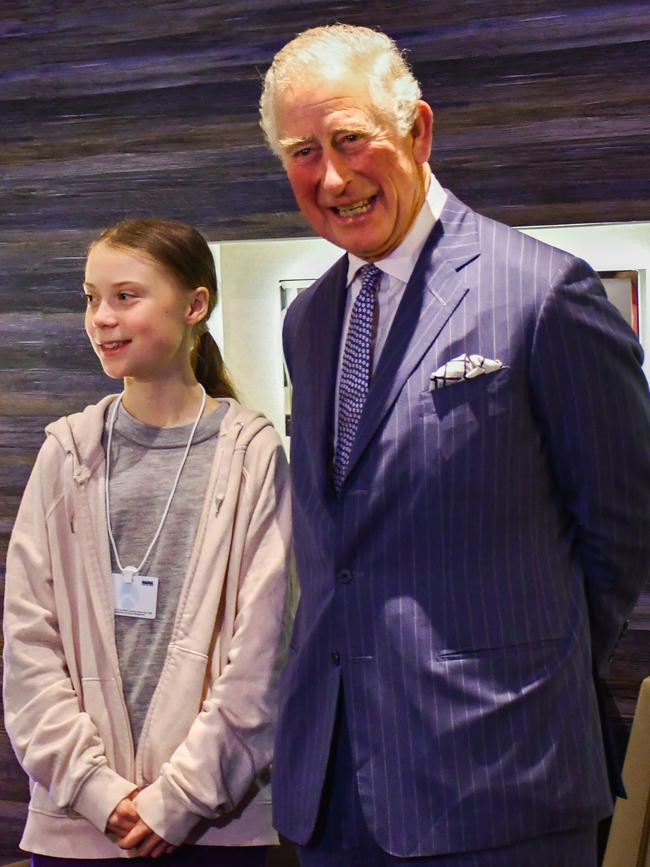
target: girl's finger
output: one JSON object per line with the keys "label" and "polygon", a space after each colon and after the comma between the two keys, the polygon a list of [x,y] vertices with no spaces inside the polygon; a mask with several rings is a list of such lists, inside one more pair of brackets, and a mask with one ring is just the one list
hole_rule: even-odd
{"label": "girl's finger", "polygon": [[150,830],[148,837],[136,848],[139,856],[146,857],[150,857],[159,844],[163,842],[159,836]]}
{"label": "girl's finger", "polygon": [[130,831],[135,826],[135,820],[125,819],[117,817],[116,819],[111,818],[107,824],[107,832],[122,836]]}
{"label": "girl's finger", "polygon": [[129,849],[137,847],[144,841],[145,841],[152,832],[145,823],[139,820],[136,824],[123,838],[118,845],[123,849]]}
{"label": "girl's finger", "polygon": [[156,845],[151,852],[151,858],[157,858],[164,854],[167,851],[168,845],[165,840],[159,839],[159,841]]}

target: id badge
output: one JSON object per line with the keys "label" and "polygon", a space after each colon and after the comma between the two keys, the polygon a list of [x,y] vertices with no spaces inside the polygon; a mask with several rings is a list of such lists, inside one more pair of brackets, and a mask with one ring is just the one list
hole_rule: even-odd
{"label": "id badge", "polygon": [[155,577],[136,574],[130,578],[123,573],[112,573],[114,593],[114,613],[119,616],[124,616],[151,619],[155,619],[156,615],[158,584],[159,579]]}

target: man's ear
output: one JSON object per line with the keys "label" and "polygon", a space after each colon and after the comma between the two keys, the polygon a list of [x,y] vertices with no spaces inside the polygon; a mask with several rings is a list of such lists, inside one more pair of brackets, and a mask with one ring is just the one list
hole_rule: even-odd
{"label": "man's ear", "polygon": [[421,165],[427,162],[431,153],[433,136],[433,112],[429,104],[420,99],[416,104],[417,110],[417,115],[411,130],[413,153],[416,163]]}
{"label": "man's ear", "polygon": [[209,290],[205,287],[201,286],[192,291],[187,312],[187,323],[190,325],[195,325],[206,317],[209,305]]}

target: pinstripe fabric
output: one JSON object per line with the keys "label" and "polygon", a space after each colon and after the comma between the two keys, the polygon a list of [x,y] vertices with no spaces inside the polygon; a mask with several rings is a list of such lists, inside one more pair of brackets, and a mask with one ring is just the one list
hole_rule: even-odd
{"label": "pinstripe fabric", "polygon": [[[316,829],[313,838],[306,847],[297,847],[301,867],[386,867],[404,863],[404,859],[385,852],[373,839],[368,830],[359,800],[345,719],[339,706],[328,772]],[[480,851],[419,857],[414,861],[408,860],[415,867],[524,867],[597,867],[597,824],[593,823],[588,827],[557,832],[499,847]]]}
{"label": "pinstripe fabric", "polygon": [[[290,307],[285,324],[285,350],[293,381],[292,449],[294,534],[302,596],[283,685],[274,768],[274,821],[281,832],[302,845],[309,840],[317,817],[341,676],[360,801],[371,835],[385,851],[405,857],[490,849],[560,829],[587,825],[610,811],[611,801],[592,676],[592,657],[601,671],[648,571],[650,528],[650,418],[638,344],[585,263],[473,213],[450,195],[406,289],[372,381],[340,497],[331,484],[332,404],[345,289],[345,257]],[[429,393],[430,373],[465,352],[502,360],[500,371]]]}

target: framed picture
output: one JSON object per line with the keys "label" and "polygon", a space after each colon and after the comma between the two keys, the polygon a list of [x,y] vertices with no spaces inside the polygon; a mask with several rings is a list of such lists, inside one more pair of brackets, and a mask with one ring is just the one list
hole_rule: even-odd
{"label": "framed picture", "polygon": [[[314,282],[314,279],[282,279],[279,281],[280,287],[280,299],[282,315],[282,321],[289,306],[297,296]],[[291,425],[291,384],[289,374],[286,364],[283,358],[284,413],[285,431],[285,437],[290,437]]]}
{"label": "framed picture", "polygon": [[602,281],[609,300],[614,304],[639,337],[639,272],[635,270],[625,270],[623,271],[600,271],[599,275]]}

